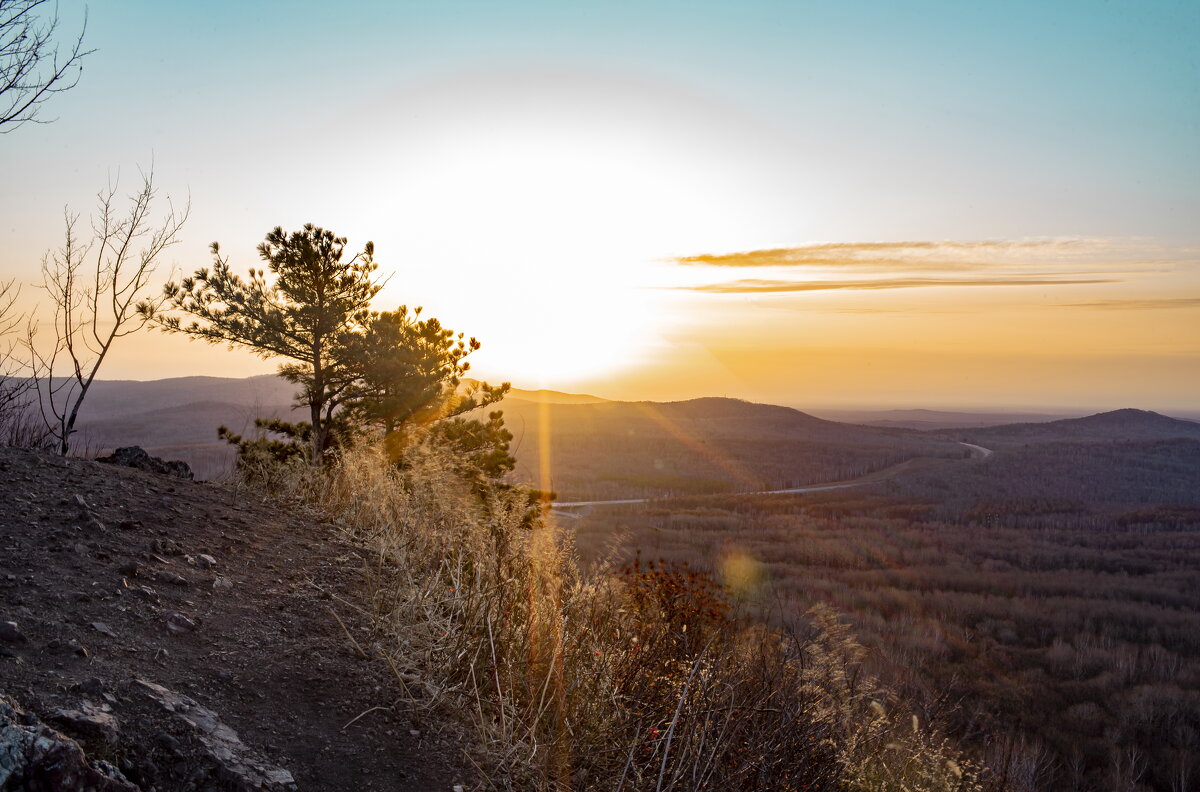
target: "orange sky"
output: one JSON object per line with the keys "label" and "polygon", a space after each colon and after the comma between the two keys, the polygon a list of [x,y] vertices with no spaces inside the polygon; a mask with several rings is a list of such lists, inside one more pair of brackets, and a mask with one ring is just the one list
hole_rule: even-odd
{"label": "orange sky", "polygon": [[[1194,296],[1195,261],[1146,243],[1077,239],[1004,242],[815,245],[732,256],[648,262],[625,281],[559,283],[546,287],[544,311],[531,302],[520,321],[508,321],[502,314],[474,324],[452,323],[477,333],[486,345],[475,357],[474,375],[494,380],[510,379],[522,387],[549,387],[623,399],[676,399],[704,395],[724,395],[803,406],[923,407],[1037,407],[1194,409],[1200,388],[1200,300]],[[203,374],[228,376],[271,371],[275,365],[248,355],[156,333],[129,339],[106,366],[108,378]]]}

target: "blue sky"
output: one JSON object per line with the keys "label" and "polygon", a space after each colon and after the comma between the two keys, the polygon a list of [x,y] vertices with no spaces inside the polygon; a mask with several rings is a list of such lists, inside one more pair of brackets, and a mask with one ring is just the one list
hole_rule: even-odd
{"label": "blue sky", "polygon": [[[215,141],[303,136],[330,120],[346,134],[374,123],[404,124],[388,100],[421,86],[489,71],[522,70],[547,74],[609,76],[711,101],[715,111],[744,115],[758,128],[743,144],[791,151],[779,164],[780,177],[843,204],[813,223],[797,220],[803,238],[876,237],[902,223],[916,235],[1147,235],[1187,242],[1200,208],[1200,6],[1194,3],[754,3],[368,2],[340,4],[240,2],[189,3],[109,2],[91,7],[88,43],[96,48],[79,88],[47,108],[60,122],[8,135],[1,157],[87,159],[104,170],[156,156],[164,178],[184,165],[214,167]],[[340,140],[309,140],[304,148],[319,158]]]}
{"label": "blue sky", "polygon": [[[215,238],[242,268],[253,265],[253,246],[270,227],[314,221],[350,237],[352,247],[371,237],[395,274],[384,296],[426,308],[486,341],[481,367],[550,385],[588,384],[588,366],[560,363],[574,348],[642,365],[657,361],[700,323],[741,338],[764,319],[744,302],[701,303],[666,290],[679,285],[670,258],[836,242],[1080,239],[1115,244],[1129,262],[1151,259],[1171,271],[1126,282],[1141,297],[1200,293],[1195,264],[1200,238],[1200,9],[1198,3],[538,2],[158,3],[110,1],[89,6],[87,45],[94,47],[80,84],[45,107],[48,125],[27,125],[0,138],[0,162],[8,184],[0,196],[0,273],[32,279],[38,258],[58,238],[63,204],[82,211],[107,178],[153,162],[163,193],[192,197],[193,215],[173,262],[183,271],[207,264],[206,245]],[[114,373],[132,377],[148,359],[163,372],[180,340],[160,340],[114,362]],[[580,304],[589,292],[643,316],[612,344],[604,312]],[[712,372],[711,388],[753,395],[765,393],[754,381]],[[187,352],[189,366],[227,367],[214,353]],[[81,20],[83,4],[62,0],[64,31]],[[1116,286],[1071,300],[1116,300]],[[704,390],[705,375],[696,374],[688,388]],[[1186,340],[1200,356],[1200,330]],[[1173,309],[1172,329],[1190,316]]]}

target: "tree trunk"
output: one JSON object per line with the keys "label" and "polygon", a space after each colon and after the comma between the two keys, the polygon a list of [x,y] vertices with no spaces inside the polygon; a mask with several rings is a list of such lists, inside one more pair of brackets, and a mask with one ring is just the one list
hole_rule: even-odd
{"label": "tree trunk", "polygon": [[323,420],[322,411],[325,394],[323,375],[322,344],[318,338],[312,346],[313,362],[313,378],[309,394],[312,452],[310,463],[313,467],[317,467],[323,464],[323,453],[325,442],[326,427]]}
{"label": "tree trunk", "polygon": [[315,399],[310,402],[310,412],[312,428],[311,436],[312,444],[312,454],[310,462],[312,466],[320,466],[323,461],[323,449],[325,442],[326,427],[324,423],[320,404]]}

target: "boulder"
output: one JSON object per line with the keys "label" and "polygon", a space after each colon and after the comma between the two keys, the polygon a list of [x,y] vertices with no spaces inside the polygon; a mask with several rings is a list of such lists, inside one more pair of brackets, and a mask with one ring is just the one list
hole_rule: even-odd
{"label": "boulder", "polygon": [[57,790],[61,792],[140,792],[116,768],[103,761],[90,761],[78,743],[44,724],[7,697],[0,695],[0,789]]}
{"label": "boulder", "polygon": [[51,714],[47,719],[60,726],[67,732],[80,738],[87,744],[91,745],[91,741],[100,741],[111,746],[118,745],[120,730],[117,719],[102,706],[98,706],[88,701],[84,701],[75,709],[61,709]]}
{"label": "boulder", "polygon": [[188,480],[194,479],[194,475],[189,466],[184,462],[177,460],[166,461],[150,455],[143,449],[137,446],[117,448],[112,455],[98,458],[96,461],[130,467]]}

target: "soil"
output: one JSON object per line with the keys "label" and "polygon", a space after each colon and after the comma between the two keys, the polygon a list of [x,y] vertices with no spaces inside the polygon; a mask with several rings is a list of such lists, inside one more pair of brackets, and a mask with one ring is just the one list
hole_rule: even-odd
{"label": "soil", "polygon": [[[16,449],[0,449],[0,622],[15,622],[18,633],[0,641],[0,693],[81,743],[89,755],[111,762],[142,789],[181,790],[237,786],[212,767],[215,760],[194,728],[145,693],[149,681],[212,711],[268,766],[288,770],[300,790],[445,790],[474,785],[458,743],[435,723],[426,723],[398,702],[389,669],[380,660],[364,657],[357,646],[369,646],[369,625],[359,609],[363,563],[359,550],[327,522],[239,489]],[[113,733],[98,734],[94,723],[72,723],[62,711],[98,706],[116,718]]]}

